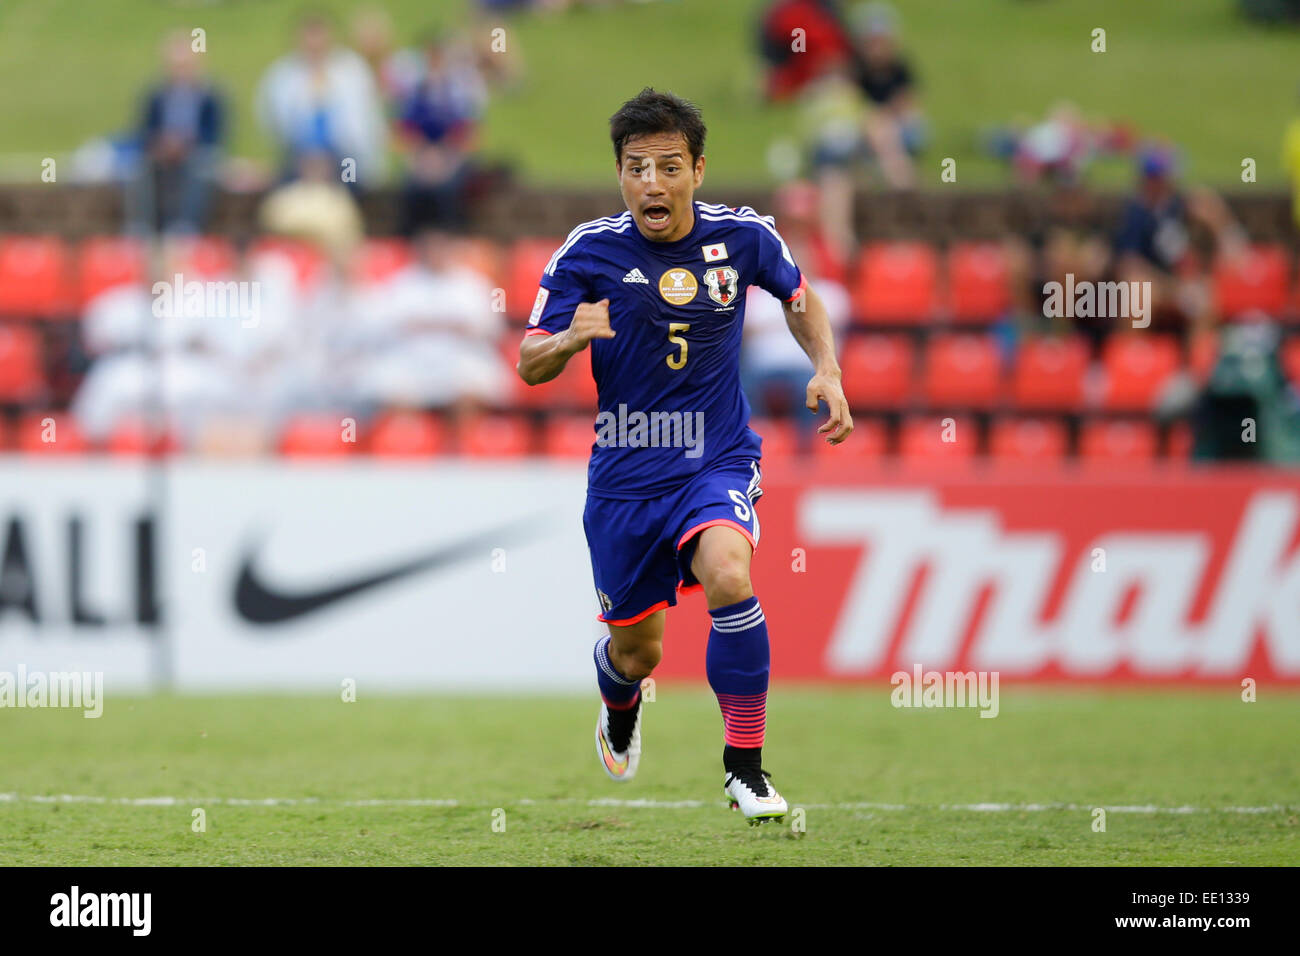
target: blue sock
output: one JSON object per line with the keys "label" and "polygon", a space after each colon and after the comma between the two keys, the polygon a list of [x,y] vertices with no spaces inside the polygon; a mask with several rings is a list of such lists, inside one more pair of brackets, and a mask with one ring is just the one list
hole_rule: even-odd
{"label": "blue sock", "polygon": [[599,691],[606,705],[613,709],[624,710],[631,708],[637,701],[641,684],[640,680],[629,680],[619,673],[610,659],[608,650],[611,638],[607,635],[597,641],[594,650],[594,659],[596,666]]}
{"label": "blue sock", "polygon": [[706,671],[709,683],[718,700],[724,722],[724,741],[727,746],[750,749],[762,747],[765,733],[766,702],[770,665],[770,649],[764,614],[755,596],[740,602],[708,611],[713,622],[709,635],[706,656]]}

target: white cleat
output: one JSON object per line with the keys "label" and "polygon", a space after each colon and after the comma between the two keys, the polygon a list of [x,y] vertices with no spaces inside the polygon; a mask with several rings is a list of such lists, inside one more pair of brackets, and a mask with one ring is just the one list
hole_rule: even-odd
{"label": "white cleat", "polygon": [[[634,777],[638,767],[641,753],[641,701],[639,696],[633,709],[624,712],[612,711],[602,702],[595,733],[597,755],[602,767],[611,779],[621,782],[629,781]],[[632,720],[631,734],[624,751],[615,750],[610,741],[612,736],[617,740],[620,735],[627,737],[627,723]]]}
{"label": "white cleat", "polygon": [[743,770],[738,773],[727,773],[723,787],[730,799],[732,810],[739,809],[752,827],[770,820],[781,820],[788,811],[787,803],[768,782],[769,773],[759,770]]}

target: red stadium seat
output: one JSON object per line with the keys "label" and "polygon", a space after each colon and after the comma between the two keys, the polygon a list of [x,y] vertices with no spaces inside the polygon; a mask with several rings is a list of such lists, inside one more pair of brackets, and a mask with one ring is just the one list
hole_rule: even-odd
{"label": "red stadium seat", "polygon": [[[905,418],[901,428],[899,444],[899,454],[903,461],[910,464],[925,464],[936,463],[959,464],[973,460],[979,444],[978,428],[974,420],[963,416],[922,415]],[[952,441],[944,440],[951,435]],[[950,420],[951,426],[945,423]]]}
{"label": "red stadium seat", "polygon": [[347,456],[355,452],[357,442],[345,440],[343,420],[349,416],[344,412],[332,414],[305,414],[292,417],[286,424],[280,436],[279,450],[282,455],[293,457],[307,457],[326,458]]}
{"label": "red stadium seat", "polygon": [[1166,453],[1167,458],[1178,461],[1186,461],[1190,459],[1194,441],[1194,436],[1190,427],[1186,422],[1176,422],[1169,431]]}
{"label": "red stadium seat", "polygon": [[41,338],[36,329],[20,325],[0,325],[0,402],[19,404],[39,400],[44,396],[46,389],[43,365]]}
{"label": "red stadium seat", "polygon": [[1161,389],[1180,368],[1180,359],[1177,343],[1171,336],[1131,333],[1112,336],[1104,346],[1102,359],[1106,374],[1103,407],[1109,410],[1146,411],[1152,407]]}
{"label": "red stadium seat", "polygon": [[851,408],[898,408],[904,405],[910,392],[914,357],[914,350],[910,338],[901,334],[883,335],[878,334],[849,338],[845,345],[841,364],[843,386]]}
{"label": "red stadium seat", "polygon": [[1013,403],[1020,409],[1071,410],[1081,408],[1084,398],[1084,383],[1089,361],[1087,346],[1080,337],[1064,338],[1038,338],[1025,341],[1018,350],[1012,375],[1011,391]]}
{"label": "red stadium seat", "polygon": [[174,267],[188,278],[192,276],[205,281],[231,276],[236,270],[237,256],[231,242],[218,237],[202,236],[173,241],[170,262]]}
{"label": "red stadium seat", "polygon": [[1251,310],[1262,310],[1276,317],[1286,308],[1289,280],[1289,265],[1287,255],[1281,247],[1268,245],[1253,245],[1234,258],[1220,257],[1214,264],[1214,281],[1216,306],[1221,316],[1231,319]]}
{"label": "red stadium seat", "polygon": [[926,351],[923,386],[927,404],[933,409],[966,408],[988,409],[996,404],[1001,394],[1000,360],[995,340],[990,336],[970,334],[944,334],[932,339]]}
{"label": "red stadium seat", "polygon": [[481,415],[469,420],[459,433],[459,450],[462,455],[478,458],[512,458],[525,456],[532,451],[532,430],[527,420],[516,415]]}
{"label": "red stadium seat", "polygon": [[1156,427],[1148,421],[1125,420],[1090,420],[1083,425],[1080,440],[1080,457],[1087,463],[1108,465],[1126,463],[1144,463],[1155,459],[1157,444]]}
{"label": "red stadium seat", "polygon": [[412,262],[412,252],[409,245],[405,240],[396,238],[367,238],[352,261],[353,278],[360,283],[379,283],[388,279]]}
{"label": "red stadium seat", "polygon": [[297,284],[300,291],[310,288],[323,276],[325,268],[325,257],[321,250],[313,244],[302,240],[279,237],[266,237],[255,242],[250,252],[254,258],[271,257],[282,259],[292,266]]}
{"label": "red stadium seat", "polygon": [[1010,306],[1010,274],[1002,247],[996,243],[956,243],[948,254],[948,292],[950,312],[955,323],[988,323],[1000,317]]}
{"label": "red stadium seat", "polygon": [[402,410],[385,413],[378,417],[371,429],[370,451],[373,456],[392,458],[418,458],[435,456],[442,451],[445,443],[445,429],[441,421],[429,413]]}
{"label": "red stadium seat", "polygon": [[123,285],[134,284],[145,285],[147,276],[147,267],[145,247],[139,240],[120,237],[95,237],[84,241],[78,249],[77,280],[78,302],[83,305],[104,291]]}
{"label": "red stadium seat", "polygon": [[[854,429],[847,440],[838,445],[832,445],[827,442],[824,435],[814,434],[813,448],[816,458],[823,462],[851,462],[860,464],[866,461],[880,461],[888,452],[889,440],[887,424],[882,420],[871,417],[857,417],[854,421]],[[827,418],[823,410],[819,415],[817,427]]]}
{"label": "red stadium seat", "polygon": [[1066,456],[1068,441],[1066,427],[1061,420],[1054,418],[1006,418],[995,421],[991,427],[989,443],[990,456],[999,461],[1021,463],[1052,463],[1061,461]]}
{"label": "red stadium seat", "polygon": [[762,458],[764,463],[789,461],[797,456],[797,442],[793,423],[785,419],[765,418],[752,418],[748,426],[762,438]]}
{"label": "red stadium seat", "polygon": [[937,257],[931,245],[917,242],[879,242],[870,244],[860,253],[852,296],[853,314],[858,321],[874,324],[923,324],[932,318],[935,306],[937,277]]}
{"label": "red stadium seat", "polygon": [[1283,370],[1288,380],[1295,388],[1300,389],[1300,336],[1293,336],[1286,339],[1282,344],[1280,352],[1280,359]]}
{"label": "red stadium seat", "polygon": [[1217,334],[1213,332],[1203,332],[1195,335],[1191,340],[1189,354],[1189,369],[1199,383],[1204,383],[1209,377],[1217,361],[1219,343]]}
{"label": "red stadium seat", "polygon": [[180,450],[180,443],[176,435],[169,430],[161,433],[151,434],[145,422],[137,419],[128,419],[119,423],[110,434],[105,445],[105,450],[112,455],[125,456],[163,456],[173,454]]}
{"label": "red stadium seat", "polygon": [[543,452],[548,457],[571,459],[587,459],[591,453],[596,437],[594,417],[570,415],[561,415],[548,418],[543,433]]}
{"label": "red stadium seat", "polygon": [[554,381],[557,388],[555,400],[563,407],[593,414],[597,412],[598,394],[591,368],[591,346],[571,358],[564,369]]}
{"label": "red stadium seat", "polygon": [[51,455],[84,453],[90,450],[89,443],[70,413],[64,412],[47,411],[26,414],[19,419],[15,443],[19,451],[29,454],[47,454]]}
{"label": "red stadium seat", "polygon": [[0,239],[0,316],[51,318],[68,313],[72,309],[68,292],[68,257],[65,245],[58,239],[46,237],[26,237],[13,236]]}
{"label": "red stadium seat", "polygon": [[510,253],[505,289],[507,315],[516,320],[524,320],[529,316],[537,296],[541,276],[550,259],[563,244],[564,239],[548,239],[526,238],[515,242]]}

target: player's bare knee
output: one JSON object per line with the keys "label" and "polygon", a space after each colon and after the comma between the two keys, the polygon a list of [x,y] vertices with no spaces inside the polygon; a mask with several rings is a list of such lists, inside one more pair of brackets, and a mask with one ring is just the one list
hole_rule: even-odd
{"label": "player's bare knee", "polygon": [[621,648],[616,641],[611,641],[610,650],[610,658],[616,669],[625,677],[631,680],[639,680],[649,677],[662,658],[662,641],[643,640],[637,642],[624,644]]}
{"label": "player's bare knee", "polygon": [[753,595],[748,562],[735,557],[730,557],[715,561],[705,569],[701,579],[710,607],[717,607],[737,603],[747,599]]}

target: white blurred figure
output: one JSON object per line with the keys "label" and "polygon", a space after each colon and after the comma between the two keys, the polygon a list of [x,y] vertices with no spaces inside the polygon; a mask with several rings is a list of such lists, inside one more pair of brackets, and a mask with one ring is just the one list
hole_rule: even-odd
{"label": "white blurred figure", "polygon": [[359,403],[375,408],[394,406],[450,409],[461,421],[486,406],[502,404],[512,385],[511,374],[497,347],[505,328],[504,314],[493,310],[493,287],[481,274],[455,261],[455,241],[445,233],[428,231],[416,239],[416,261],[390,279],[369,289],[361,301],[361,327],[354,331],[355,344],[363,349],[365,357],[354,366],[353,393]]}

